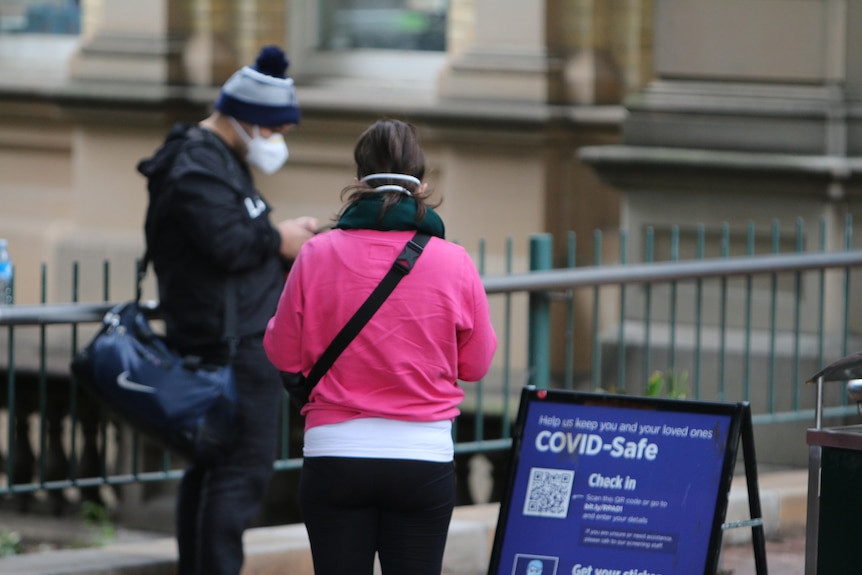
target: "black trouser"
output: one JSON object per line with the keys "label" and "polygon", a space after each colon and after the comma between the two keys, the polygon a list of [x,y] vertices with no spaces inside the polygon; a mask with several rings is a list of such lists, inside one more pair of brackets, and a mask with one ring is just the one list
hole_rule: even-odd
{"label": "black trouser", "polygon": [[304,459],[301,477],[300,502],[312,549],[315,575],[371,575],[376,551],[384,575],[437,575],[441,573],[444,548],[455,499],[454,464],[408,460],[324,457]]}
{"label": "black trouser", "polygon": [[241,344],[234,361],[240,409],[236,430],[236,443],[223,461],[211,466],[189,466],[178,487],[176,514],[176,530],[179,554],[178,575],[239,575],[244,559],[242,540],[243,532],[255,518],[265,495],[268,481],[272,475],[278,436],[278,418],[283,392],[277,370],[268,361],[260,341],[248,341]]}

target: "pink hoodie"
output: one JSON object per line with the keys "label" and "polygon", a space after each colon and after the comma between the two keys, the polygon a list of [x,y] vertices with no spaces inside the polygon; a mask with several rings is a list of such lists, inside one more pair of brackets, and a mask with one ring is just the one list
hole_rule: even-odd
{"label": "pink hoodie", "polygon": [[[359,418],[376,417],[407,421],[436,421],[455,418],[464,395],[456,380],[477,381],[487,373],[498,341],[490,322],[487,298],[478,273],[467,252],[457,245],[433,236],[416,264],[316,386],[307,405],[303,409],[307,428]],[[269,322],[263,342],[269,359],[280,371],[307,373],[337,333],[379,283],[414,231],[334,230],[311,238],[303,247],[290,272],[275,315]]]}

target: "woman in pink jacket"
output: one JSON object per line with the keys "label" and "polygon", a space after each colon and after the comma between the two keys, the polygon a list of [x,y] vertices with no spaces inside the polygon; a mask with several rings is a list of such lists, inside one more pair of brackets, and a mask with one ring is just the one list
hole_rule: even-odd
{"label": "woman in pink jacket", "polygon": [[270,321],[263,341],[270,361],[281,371],[307,374],[333,338],[374,289],[417,229],[432,236],[415,265],[317,384],[302,411],[305,417],[304,456],[299,502],[310,540],[316,575],[372,575],[375,551],[385,575],[439,575],[455,495],[452,426],[464,394],[457,381],[477,381],[487,374],[496,346],[486,295],[474,264],[463,248],[444,239],[444,222],[426,201],[429,195],[424,178],[425,161],[414,126],[398,121],[378,121],[361,134],[354,151],[358,181],[341,193],[347,199],[333,231],[315,236],[304,245],[291,270],[275,316]]}

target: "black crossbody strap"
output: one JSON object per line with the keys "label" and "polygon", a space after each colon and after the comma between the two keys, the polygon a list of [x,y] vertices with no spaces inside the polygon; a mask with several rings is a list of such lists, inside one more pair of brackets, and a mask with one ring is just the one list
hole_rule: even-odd
{"label": "black crossbody strap", "polygon": [[310,371],[306,379],[307,383],[310,387],[315,385],[331,366],[340,354],[361,330],[393,290],[400,280],[411,271],[416,261],[431,237],[427,234],[417,232],[412,239],[408,241],[404,248],[380,283],[357,311],[338,333]]}
{"label": "black crossbody strap", "polygon": [[224,318],[224,330],[222,338],[228,346],[229,357],[233,359],[236,354],[239,345],[238,326],[238,309],[237,282],[235,278],[230,276],[227,281],[226,286]]}
{"label": "black crossbody strap", "polygon": [[[236,353],[239,341],[238,332],[238,311],[237,282],[233,277],[229,277],[226,284],[225,293],[224,328],[222,339],[228,346],[229,356],[232,360]],[[135,298],[136,303],[139,302],[142,294],[142,284],[147,272],[150,260],[148,249],[144,254],[143,258],[138,262],[137,273],[137,280]]]}

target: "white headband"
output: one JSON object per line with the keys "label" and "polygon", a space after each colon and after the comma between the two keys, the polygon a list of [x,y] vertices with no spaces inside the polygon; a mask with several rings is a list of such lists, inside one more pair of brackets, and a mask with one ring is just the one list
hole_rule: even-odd
{"label": "white headband", "polygon": [[[419,186],[422,182],[417,178],[413,176],[405,174],[389,173],[378,173],[374,174],[370,174],[360,179],[360,182],[366,183],[367,181],[377,179],[388,179],[404,181],[412,183]],[[404,187],[392,184],[388,184],[373,188],[377,191],[395,191],[403,193],[409,196],[412,195],[410,191]]]}

